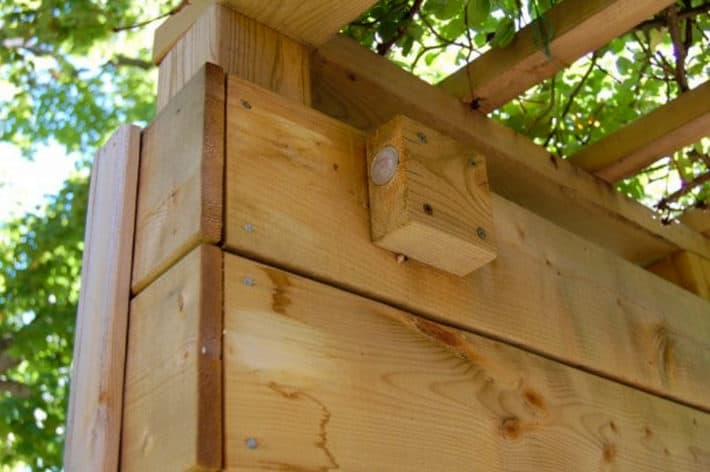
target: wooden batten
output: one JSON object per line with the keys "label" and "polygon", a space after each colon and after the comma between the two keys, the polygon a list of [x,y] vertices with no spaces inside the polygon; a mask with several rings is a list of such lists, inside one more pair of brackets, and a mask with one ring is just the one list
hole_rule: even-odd
{"label": "wooden batten", "polygon": [[[234,74],[259,85],[305,104],[310,103],[309,51],[297,42],[219,3],[201,4],[197,3],[189,19],[178,21],[183,29],[183,22],[194,21],[160,62],[158,84],[158,110],[162,109],[177,92],[207,63],[218,65],[228,74]],[[156,32],[156,50],[160,50],[159,37]],[[165,26],[173,24],[169,20]]]}
{"label": "wooden batten", "polygon": [[653,264],[647,269],[666,279],[707,300],[710,300],[710,260],[701,257],[685,251],[674,254]]}
{"label": "wooden batten", "polygon": [[142,144],[135,240],[135,261],[133,269],[132,290],[136,294],[183,256],[202,243],[218,243],[222,233],[222,200],[224,153],[224,73],[219,67],[207,63],[170,102],[144,132]]}
{"label": "wooden batten", "polygon": [[196,248],[131,301],[126,372],[121,460],[121,471],[221,471],[222,459],[222,342],[223,275],[221,250],[213,246],[203,245]]}
{"label": "wooden batten", "polygon": [[125,125],[118,129],[96,156],[92,170],[82,265],[81,290],[78,308],[71,380],[64,463],[65,470],[107,472],[114,472],[118,469],[121,427],[123,382],[130,289],[132,252],[140,144],[140,127]]}
{"label": "wooden batten", "polygon": [[491,199],[498,254],[496,260],[463,278],[411,261],[399,263],[393,254],[371,244],[364,134],[356,129],[230,75],[227,90],[227,146],[224,248],[375,299],[516,345],[686,403],[710,408],[706,393],[710,387],[710,379],[703,373],[710,369],[710,358],[697,354],[710,349],[710,304],[493,193]]}
{"label": "wooden batten", "polygon": [[710,82],[706,82],[646,115],[591,144],[570,157],[569,161],[580,167],[597,175],[607,181],[614,182],[634,175],[659,159],[687,146],[699,141],[710,133]]}
{"label": "wooden batten", "polygon": [[[476,101],[481,111],[488,112],[503,105],[545,79],[551,77],[558,71],[567,67],[584,55],[605,45],[671,4],[673,0],[566,0],[557,4],[545,13],[543,18],[523,28],[508,46],[501,48],[494,48],[439,83],[438,87],[466,102]],[[550,34],[549,55],[545,51],[543,36]]]}
{"label": "wooden batten", "polygon": [[542,147],[481,113],[475,112],[455,98],[424,82],[390,62],[347,38],[338,36],[319,49],[312,60],[313,107],[360,129],[376,128],[399,114],[403,114],[455,138],[486,156],[491,189],[503,197],[527,208],[556,224],[610,250],[634,263],[647,264],[680,250],[687,250],[710,259],[710,241],[683,225],[663,225],[650,210],[613,189],[608,183],[585,172],[568,162],[553,157]]}
{"label": "wooden batten", "polygon": [[515,470],[556,471],[589,470],[641,471],[698,471],[710,469],[710,415],[545,359],[508,345],[422,319],[402,311],[233,255],[225,255],[224,394],[224,433],[225,469],[232,471],[264,469],[293,470],[453,471],[462,470],[510,471]]}
{"label": "wooden batten", "polygon": [[485,158],[472,152],[454,140],[422,124],[398,115],[391,121],[371,133],[367,143],[367,163],[371,233],[374,244],[390,251],[460,276],[464,276],[493,260],[496,252]]}

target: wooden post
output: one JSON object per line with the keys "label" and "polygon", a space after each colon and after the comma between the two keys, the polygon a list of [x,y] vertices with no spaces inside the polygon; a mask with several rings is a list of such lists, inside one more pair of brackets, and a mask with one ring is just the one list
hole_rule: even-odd
{"label": "wooden post", "polygon": [[64,464],[67,471],[117,472],[121,427],[126,339],[128,316],[137,181],[139,164],[140,128],[132,125],[119,128],[97,155],[92,170],[81,279],[82,283],[78,309],[71,382]]}

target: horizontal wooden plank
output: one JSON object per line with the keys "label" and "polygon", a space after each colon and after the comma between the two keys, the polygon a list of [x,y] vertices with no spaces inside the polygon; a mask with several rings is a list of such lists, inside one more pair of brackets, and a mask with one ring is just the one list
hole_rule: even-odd
{"label": "horizontal wooden plank", "polygon": [[607,183],[585,172],[568,162],[556,159],[529,139],[469,108],[444,92],[422,81],[385,59],[365,49],[350,39],[339,36],[319,49],[312,61],[313,104],[315,108],[361,129],[375,128],[398,114],[403,114],[460,140],[486,157],[491,188],[500,195],[583,237],[603,246],[636,263],[646,264],[682,249],[689,250],[710,259],[710,241],[683,225],[664,225],[654,218],[653,212],[615,190]]}
{"label": "horizontal wooden plank", "polygon": [[614,132],[605,136],[598,141],[585,147],[567,159],[576,165],[597,175],[608,182],[614,182],[632,176],[657,160],[689,145],[693,144],[710,135],[710,81],[694,89],[681,95],[677,98]]}
{"label": "horizontal wooden plank", "polygon": [[[463,279],[411,261],[400,264],[394,254],[373,245],[370,236],[364,141],[362,133],[342,123],[234,77],[228,77],[225,248],[251,256],[371,297],[518,345],[688,403],[708,407],[710,356],[710,304],[601,248],[500,197],[492,194],[492,210],[498,249],[498,259]],[[242,107],[242,101],[250,102],[251,108]]]}
{"label": "horizontal wooden plank", "polygon": [[153,59],[157,65],[211,4],[222,3],[256,21],[290,37],[302,44],[314,46],[318,46],[327,41],[343,27],[363,13],[374,4],[376,0],[272,0],[268,2],[257,0],[191,0],[190,4],[162,24],[156,31],[154,36]]}
{"label": "horizontal wooden plank", "polygon": [[[519,31],[512,42],[504,48],[493,48],[439,83],[440,88],[468,103],[475,99],[483,112],[488,112],[501,106],[536,84],[569,66],[582,56],[603,46],[666,7],[672,4],[673,0],[566,0],[559,3],[545,13],[543,20],[538,20]],[[548,31],[551,36],[548,57],[541,43],[541,30]]]}
{"label": "horizontal wooden plank", "polygon": [[121,471],[215,471],[222,469],[222,361],[222,322],[223,292],[222,253],[217,247],[204,245],[192,251],[132,300],[126,366],[125,401],[121,453]]}
{"label": "horizontal wooden plank", "polygon": [[224,73],[216,65],[206,64],[146,129],[143,135],[140,166],[132,287],[133,293],[137,293],[184,255],[201,243],[215,243],[221,240],[222,226],[222,181],[224,161]]}
{"label": "horizontal wooden plank", "polygon": [[212,63],[222,68],[225,73],[238,75],[259,85],[305,103],[310,103],[310,53],[306,47],[283,35],[238,13],[232,9],[220,4],[211,4],[203,9],[181,38],[163,58],[159,65],[157,106],[160,111],[206,63]]}
{"label": "horizontal wooden plank", "polygon": [[100,472],[114,472],[118,469],[122,411],[125,352],[126,347],[135,215],[141,128],[125,124],[116,131],[97,155],[92,171],[82,267],[81,288],[77,317],[64,460],[65,470],[90,470]]}
{"label": "horizontal wooden plank", "polygon": [[225,255],[225,437],[225,465],[227,470],[356,470],[398,471],[407,470],[565,471],[572,470],[657,471],[697,471],[710,469],[710,419],[709,415],[557,363],[492,340],[441,325],[363,298],[231,255]]}

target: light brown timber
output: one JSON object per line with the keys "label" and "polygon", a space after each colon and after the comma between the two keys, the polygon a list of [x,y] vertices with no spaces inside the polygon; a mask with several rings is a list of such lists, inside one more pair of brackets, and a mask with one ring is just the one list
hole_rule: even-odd
{"label": "light brown timber", "polygon": [[203,6],[195,6],[199,14],[184,34],[166,54],[160,63],[159,70],[157,106],[160,111],[178,91],[208,62],[218,65],[228,74],[235,74],[259,85],[306,104],[310,104],[310,93],[309,50],[291,39],[219,3],[210,3]]}
{"label": "light brown timber", "polygon": [[632,262],[647,264],[683,248],[710,259],[710,241],[683,225],[663,225],[649,209],[614,190],[612,186],[563,160],[557,159],[525,137],[469,108],[444,92],[420,80],[387,60],[364,48],[350,39],[338,36],[318,50],[312,61],[313,107],[361,129],[371,129],[384,123],[397,114],[404,114],[433,128],[452,136],[486,157],[491,189],[500,195],[529,209],[557,224],[611,250]]}
{"label": "light brown timber", "polygon": [[[228,254],[225,258],[225,329],[224,333],[225,423],[225,470],[311,470],[444,471],[467,470],[505,471],[520,470],[551,471],[698,471],[710,469],[710,415],[630,388],[480,336],[450,328],[328,286]],[[249,277],[254,284],[241,283]]]}
{"label": "light brown timber", "polygon": [[[363,134],[344,124],[239,79],[228,76],[225,248],[292,270],[366,296],[491,336],[660,394],[708,409],[710,354],[710,304],[603,249],[492,193],[491,198],[498,252],[497,259],[463,279],[412,261],[399,264],[393,254],[371,244]],[[253,106],[247,110],[241,104],[244,99]]]}
{"label": "light brown timber", "polygon": [[[653,264],[649,266],[649,270],[701,297],[710,301],[710,261],[694,254],[685,251],[681,251]],[[710,312],[705,315],[710,317]]]}
{"label": "light brown timber", "polygon": [[129,472],[156,471],[195,471],[222,470],[222,327],[223,293],[222,252],[214,246],[202,245],[197,247],[132,300],[126,368],[125,401],[121,456],[121,470]]}
{"label": "light brown timber", "polygon": [[118,471],[125,356],[130,290],[132,251],[140,141],[140,127],[125,125],[118,129],[96,156],[92,170],[81,278],[82,285],[78,306],[64,460],[65,470],[88,470],[100,472],[114,472]]}
{"label": "light brown timber", "polygon": [[681,222],[698,232],[710,237],[710,208],[702,209],[696,207],[685,212],[680,219]]}
{"label": "light brown timber", "polygon": [[[494,259],[496,252],[485,158],[475,155],[456,141],[422,124],[399,115],[371,133],[367,142],[367,166],[371,174],[368,180],[371,233],[375,245],[459,276],[465,276]],[[396,152],[398,161],[392,180],[383,184],[373,182],[372,171],[376,164],[375,157],[383,150]]]}
{"label": "light brown timber", "polygon": [[[474,98],[480,106],[479,110],[486,112],[496,109],[557,72],[569,66],[582,56],[605,45],[671,4],[673,0],[564,0],[543,14],[543,20],[538,20],[520,30],[510,44],[502,48],[493,48],[439,83],[438,87],[468,103]],[[550,34],[549,45],[549,57],[545,50],[545,34]]]}
{"label": "light brown timber", "polygon": [[677,98],[634,121],[614,132],[606,135],[596,142],[585,147],[567,159],[574,164],[612,183],[634,175],[659,159],[696,142],[710,135],[710,82],[706,82],[692,90],[682,94]]}
{"label": "light brown timber", "polygon": [[263,25],[287,35],[302,45],[318,46],[327,41],[343,27],[363,13],[374,4],[376,0],[271,0],[267,2],[260,0],[191,0],[191,4],[166,21],[156,30],[154,38],[153,56],[154,62],[158,64],[209,5],[216,3],[222,3]]}
{"label": "light brown timber", "polygon": [[223,218],[222,214],[224,149],[224,75],[220,67],[207,63],[159,114],[143,133],[136,223],[135,252],[132,287],[133,293],[137,293],[184,255],[201,243],[218,243],[221,238]]}

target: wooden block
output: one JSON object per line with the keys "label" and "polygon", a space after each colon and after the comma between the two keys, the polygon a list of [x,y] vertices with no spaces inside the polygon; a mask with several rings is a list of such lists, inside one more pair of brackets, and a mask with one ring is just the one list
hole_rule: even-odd
{"label": "wooden block", "polygon": [[224,152],[224,74],[219,67],[207,63],[145,130],[142,143],[135,242],[135,260],[133,270],[132,292],[137,293],[184,255],[201,243],[215,243],[220,241],[222,230],[222,200]]}
{"label": "wooden block", "polygon": [[121,460],[121,470],[129,472],[158,471],[193,471],[222,470],[222,441],[221,348],[223,292],[222,255],[218,248],[202,244],[132,300],[131,306],[126,375]]}
{"label": "wooden block", "polygon": [[227,6],[203,2],[194,6],[194,11],[199,14],[183,36],[160,62],[159,70],[157,107],[160,111],[170,100],[207,62],[220,66],[228,74],[233,74],[305,104],[310,104],[310,53],[307,48],[274,30],[238,13]]}
{"label": "wooden block", "polygon": [[700,471],[710,469],[710,415],[482,337],[438,324],[363,298],[270,267],[225,254],[224,406],[225,470],[470,471]]}
{"label": "wooden block", "polygon": [[484,158],[468,150],[447,136],[403,116],[398,116],[372,133],[368,141],[367,152],[371,231],[374,243],[383,248],[460,276],[466,275],[495,258],[495,237],[493,229],[488,183]]}
{"label": "wooden block", "polygon": [[648,267],[650,271],[666,279],[707,300],[710,300],[710,261],[690,252],[683,251],[655,263]]}
{"label": "wooden block", "polygon": [[[492,193],[493,224],[498,253],[496,260],[463,278],[412,261],[399,264],[393,254],[371,243],[364,134],[338,121],[234,77],[228,77],[227,147],[224,248],[375,299],[467,329],[472,330],[657,393],[709,409],[710,357],[697,353],[710,352],[710,304],[601,248]],[[251,103],[251,108],[242,107],[242,100]]]}
{"label": "wooden block", "polygon": [[92,170],[81,279],[82,285],[78,307],[64,459],[65,470],[108,472],[114,472],[118,469],[125,353],[126,346],[133,238],[140,143],[140,127],[125,125],[118,129],[96,156]]}

